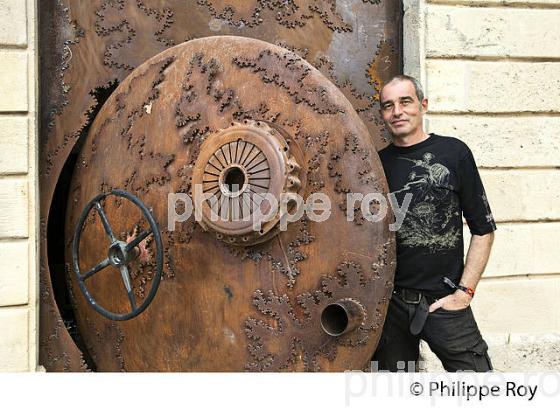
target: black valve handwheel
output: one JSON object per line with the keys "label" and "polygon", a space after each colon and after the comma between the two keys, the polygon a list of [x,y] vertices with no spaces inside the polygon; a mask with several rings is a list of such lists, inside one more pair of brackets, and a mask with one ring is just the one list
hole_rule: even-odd
{"label": "black valve handwheel", "polygon": [[[89,304],[98,312],[109,319],[118,321],[129,320],[143,312],[153,300],[157,291],[162,274],[163,262],[163,246],[159,229],[156,221],[151,212],[139,198],[123,190],[112,190],[111,192],[98,195],[89,202],[82,212],[73,237],[72,251],[73,265],[79,286]],[[113,232],[101,203],[105,198],[112,195],[123,198],[131,202],[140,208],[149,225],[149,229],[142,231],[132,240],[128,243],[117,239]],[[86,285],[86,280],[111,265],[119,270],[128,295],[131,311],[127,313],[115,313],[108,310],[98,304],[89,291]],[[81,273],[79,261],[79,249],[82,230],[87,217],[94,207],[102,222],[105,232],[110,239],[111,244],[108,251],[108,256],[84,274]],[[156,270],[151,282],[151,288],[143,302],[137,307],[130,275],[127,265],[136,255],[135,248],[151,234],[156,247]]]}

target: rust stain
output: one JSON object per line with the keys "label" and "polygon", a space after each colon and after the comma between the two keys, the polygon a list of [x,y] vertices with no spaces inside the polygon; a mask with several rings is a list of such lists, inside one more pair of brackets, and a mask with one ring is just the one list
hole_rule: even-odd
{"label": "rust stain", "polygon": [[380,42],[380,43],[373,59],[366,69],[366,75],[368,79],[368,83],[373,86],[376,92],[375,95],[375,100],[379,100],[379,93],[381,89],[390,78],[395,74],[392,68],[393,68],[396,62],[396,51],[390,41],[384,40]]}

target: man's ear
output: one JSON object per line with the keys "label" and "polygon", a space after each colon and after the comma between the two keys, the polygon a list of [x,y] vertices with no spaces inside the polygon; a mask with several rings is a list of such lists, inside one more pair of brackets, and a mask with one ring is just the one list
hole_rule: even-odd
{"label": "man's ear", "polygon": [[421,101],[421,105],[423,113],[426,113],[428,109],[428,100],[429,99],[425,98]]}

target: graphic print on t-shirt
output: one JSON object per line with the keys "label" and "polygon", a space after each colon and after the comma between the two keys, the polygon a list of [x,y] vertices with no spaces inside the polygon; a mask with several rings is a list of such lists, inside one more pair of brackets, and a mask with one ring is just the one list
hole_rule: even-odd
{"label": "graphic print on t-shirt", "polygon": [[413,162],[412,169],[408,176],[408,182],[399,190],[392,193],[396,194],[405,191],[411,192],[413,196],[407,213],[402,225],[397,233],[400,244],[404,246],[415,247],[426,247],[431,253],[456,247],[461,239],[461,233],[457,227],[450,223],[453,217],[459,215],[459,204],[452,192],[454,188],[449,182],[450,172],[448,168],[440,163],[435,162],[435,155],[427,151],[419,160],[403,157],[397,157],[397,159]]}
{"label": "graphic print on t-shirt", "polygon": [[487,222],[491,225],[494,230],[496,229],[496,226],[494,218],[492,212],[491,212],[487,197],[485,191],[481,196],[483,203],[487,213],[486,216],[486,222]]}

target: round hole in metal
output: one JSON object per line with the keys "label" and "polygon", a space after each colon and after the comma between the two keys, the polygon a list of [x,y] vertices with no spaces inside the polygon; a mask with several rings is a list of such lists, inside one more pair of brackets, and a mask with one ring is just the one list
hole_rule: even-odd
{"label": "round hole in metal", "polygon": [[338,304],[329,304],[323,311],[321,315],[321,325],[324,331],[328,334],[332,336],[338,336],[344,333],[348,325],[349,321],[348,314],[344,308],[344,307]]}
{"label": "round hole in metal", "polygon": [[233,194],[238,192],[246,183],[246,179],[245,174],[242,169],[236,166],[233,166],[226,171],[223,180],[223,184],[227,190],[229,192]]}

